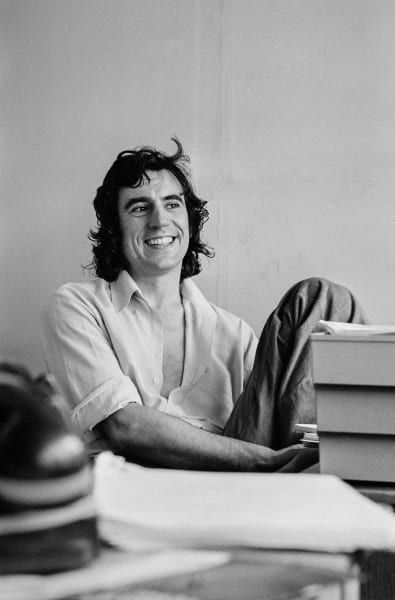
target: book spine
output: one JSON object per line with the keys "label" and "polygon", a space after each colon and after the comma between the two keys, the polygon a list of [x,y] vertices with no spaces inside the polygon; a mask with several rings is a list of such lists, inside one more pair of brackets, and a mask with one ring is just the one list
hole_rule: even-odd
{"label": "book spine", "polygon": [[317,418],[318,432],[341,432],[395,435],[395,387],[365,386],[321,385],[317,383],[316,388]]}
{"label": "book spine", "polygon": [[395,386],[395,342],[371,340],[343,340],[337,340],[330,336],[321,336],[320,340],[311,338],[313,362],[313,372],[314,382],[320,384],[330,384],[384,386]]}
{"label": "book spine", "polygon": [[395,436],[388,436],[323,433],[320,436],[320,469],[322,473],[336,475],[343,479],[352,480],[395,483]]}

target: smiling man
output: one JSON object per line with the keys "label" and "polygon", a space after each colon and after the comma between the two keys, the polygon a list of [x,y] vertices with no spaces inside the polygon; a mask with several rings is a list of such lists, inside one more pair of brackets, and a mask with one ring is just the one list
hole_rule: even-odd
{"label": "smiling man", "polygon": [[129,271],[135,281],[143,279],[150,281],[153,275],[160,275],[164,273],[173,273],[179,282],[181,265],[189,244],[189,232],[188,215],[185,203],[184,194],[180,183],[170,172],[163,170],[157,172],[147,170],[146,178],[138,188],[124,188],[119,191],[118,207],[122,240],[123,254],[127,262]]}
{"label": "smiling man", "polygon": [[362,308],[346,288],[315,278],[296,284],[284,297],[265,325],[259,343],[253,331],[244,321],[208,301],[191,279],[201,271],[200,255],[212,256],[212,251],[201,239],[202,226],[209,216],[204,201],[195,194],[186,164],[189,160],[177,139],[175,155],[168,155],[153,148],[145,147],[120,153],[98,189],[94,202],[98,226],[90,235],[93,245],[93,265],[96,278],[90,281],[63,285],[53,296],[43,314],[42,339],[47,367],[55,376],[91,455],[108,448],[130,460],[148,465],[177,468],[258,471],[298,471],[317,460],[316,452],[301,448],[295,428],[297,422],[313,422],[315,415],[308,337],[319,319],[367,322]]}

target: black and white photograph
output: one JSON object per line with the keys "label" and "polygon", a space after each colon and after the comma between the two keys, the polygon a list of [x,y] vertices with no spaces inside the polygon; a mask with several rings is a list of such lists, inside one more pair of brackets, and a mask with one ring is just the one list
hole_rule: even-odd
{"label": "black and white photograph", "polygon": [[395,600],[395,3],[391,0],[0,0],[0,461],[0,600]]}

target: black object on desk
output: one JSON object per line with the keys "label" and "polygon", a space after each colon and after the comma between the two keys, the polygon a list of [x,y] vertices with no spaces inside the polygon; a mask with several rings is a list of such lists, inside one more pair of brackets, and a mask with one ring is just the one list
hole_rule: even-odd
{"label": "black object on desk", "polygon": [[92,496],[93,476],[81,439],[75,434],[53,401],[56,391],[51,389],[50,381],[34,380],[24,368],[11,363],[0,363],[0,573],[43,573],[79,567],[86,564],[96,556],[98,551],[98,539],[95,509]]}

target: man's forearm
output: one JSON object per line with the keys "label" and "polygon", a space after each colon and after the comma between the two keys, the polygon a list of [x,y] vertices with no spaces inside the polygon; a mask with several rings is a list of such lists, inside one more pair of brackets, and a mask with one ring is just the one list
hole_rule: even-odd
{"label": "man's forearm", "polygon": [[177,468],[207,470],[242,471],[273,471],[279,469],[293,458],[300,451],[300,447],[293,447],[278,452],[266,447],[225,437],[199,429],[175,417],[170,416],[155,409],[134,404],[130,404],[109,417],[98,426],[100,430],[107,438],[113,451],[124,456],[128,459],[168,468]]}

